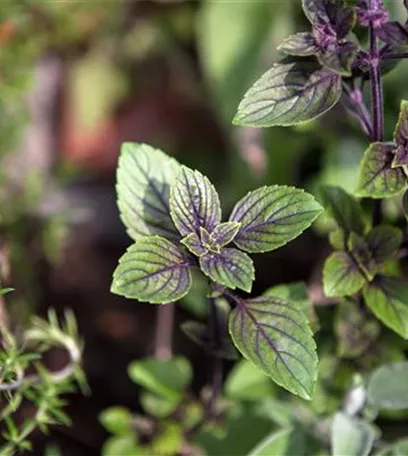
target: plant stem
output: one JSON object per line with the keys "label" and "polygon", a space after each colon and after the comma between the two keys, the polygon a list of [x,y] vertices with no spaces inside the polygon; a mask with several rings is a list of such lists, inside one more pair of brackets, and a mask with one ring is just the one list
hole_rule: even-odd
{"label": "plant stem", "polygon": [[383,57],[383,59],[388,60],[395,60],[408,59],[408,52],[404,52],[406,53],[399,53],[385,54]]}

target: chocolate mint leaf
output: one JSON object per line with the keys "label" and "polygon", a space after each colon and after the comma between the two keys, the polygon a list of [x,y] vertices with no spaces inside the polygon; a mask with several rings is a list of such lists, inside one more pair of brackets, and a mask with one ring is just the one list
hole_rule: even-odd
{"label": "chocolate mint leaf", "polygon": [[339,227],[348,234],[354,232],[360,235],[364,235],[367,229],[367,220],[359,201],[340,187],[325,185],[319,189],[319,195],[324,206],[329,213],[334,219]]}
{"label": "chocolate mint leaf", "polygon": [[184,237],[181,241],[181,243],[187,247],[190,252],[199,257],[207,253],[208,249],[203,246],[201,241],[199,237],[196,233],[190,233],[190,234]]}
{"label": "chocolate mint leaf", "polygon": [[317,377],[317,363],[316,346],[305,313],[291,302],[269,296],[265,296],[241,302],[230,314],[229,330],[234,343],[240,352],[280,386],[306,399],[312,399],[313,387]]}
{"label": "chocolate mint leaf", "polygon": [[163,304],[178,300],[187,294],[191,286],[191,276],[188,263],[186,259],[175,245],[166,239],[155,236],[144,238],[131,245],[120,259],[119,264],[114,273],[111,291],[116,294],[146,302],[157,304]]}
{"label": "chocolate mint leaf", "polygon": [[382,27],[376,29],[376,32],[379,38],[385,43],[389,45],[393,45],[400,46],[408,45],[408,31],[403,25],[396,21],[386,22]]}
{"label": "chocolate mint leaf", "polygon": [[279,45],[278,50],[283,52],[288,55],[297,56],[310,56],[316,54],[319,50],[314,37],[312,33],[308,32],[300,32],[287,38]]}
{"label": "chocolate mint leaf", "polygon": [[383,198],[390,197],[401,192],[406,186],[406,176],[404,172],[401,168],[392,168],[392,164],[394,157],[393,151],[394,147],[388,144],[377,142],[371,144],[365,152],[361,163],[360,170],[359,183],[357,193],[360,197]]}
{"label": "chocolate mint leaf", "polygon": [[394,259],[397,254],[402,242],[403,234],[400,229],[392,226],[383,225],[374,227],[369,233],[366,238],[367,243],[373,258],[377,264],[382,264],[389,260]]}
{"label": "chocolate mint leaf", "polygon": [[221,210],[219,198],[215,189],[208,179],[199,172],[182,166],[178,175],[171,187],[170,198],[171,217],[179,232],[184,236],[194,232],[199,235],[200,233],[200,227],[204,227],[208,232],[212,232],[216,225],[220,224],[221,216]]}
{"label": "chocolate mint leaf", "polygon": [[253,262],[249,256],[243,252],[233,248],[222,248],[219,253],[210,252],[200,258],[200,267],[203,273],[209,277],[214,281],[231,289],[239,288],[250,293],[252,287],[252,283],[255,277]]}
{"label": "chocolate mint leaf", "polygon": [[404,100],[401,103],[399,118],[397,123],[396,128],[394,135],[394,140],[398,146],[400,146],[405,149],[405,153],[408,154],[407,150],[408,148],[408,101]]}
{"label": "chocolate mint leaf", "polygon": [[232,242],[236,236],[240,229],[242,223],[231,221],[229,222],[225,222],[217,225],[212,234],[213,237],[217,246],[222,247]]}
{"label": "chocolate mint leaf", "polygon": [[385,276],[377,276],[372,283],[366,284],[363,290],[363,295],[367,305],[378,319],[405,339],[408,339],[408,285],[405,280],[397,277]]}
{"label": "chocolate mint leaf", "polygon": [[345,76],[351,75],[352,64],[354,60],[358,53],[358,46],[354,43],[350,42],[346,42],[338,45],[335,49],[331,50],[321,51],[316,54],[318,59],[322,65],[328,68]]}
{"label": "chocolate mint leaf", "polygon": [[233,242],[241,249],[251,253],[259,253],[274,250],[299,236],[305,229],[309,227],[322,211],[321,207],[315,200],[313,196],[297,188],[284,186],[266,186],[250,192],[236,204],[229,220],[241,223],[241,227]]}
{"label": "chocolate mint leaf", "polygon": [[333,252],[325,262],[323,273],[323,282],[325,295],[328,297],[339,297],[352,295],[362,288],[366,281],[364,276],[358,266],[346,252]]}
{"label": "chocolate mint leaf", "polygon": [[171,239],[178,239],[179,235],[176,230],[170,216],[169,204],[170,186],[179,171],[180,166],[176,160],[168,156],[161,151],[145,144],[131,143],[123,143],[121,150],[117,173],[117,186],[118,204],[120,215],[130,237],[136,240],[151,235],[159,235]]}
{"label": "chocolate mint leaf", "polygon": [[301,60],[296,62],[288,63],[277,63],[267,72],[248,90],[240,104],[233,123],[239,125],[259,127],[282,126],[288,126],[315,119],[329,110],[338,102],[341,94],[341,75],[321,67],[314,61]]}

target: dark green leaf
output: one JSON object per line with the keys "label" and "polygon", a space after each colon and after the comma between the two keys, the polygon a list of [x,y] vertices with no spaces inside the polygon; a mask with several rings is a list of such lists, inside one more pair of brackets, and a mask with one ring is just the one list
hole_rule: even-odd
{"label": "dark green leaf", "polygon": [[406,186],[406,176],[404,172],[401,168],[392,168],[392,164],[394,159],[394,146],[378,142],[371,144],[365,152],[361,163],[358,190],[358,196],[376,198],[384,198],[392,196],[401,192]]}
{"label": "dark green leaf", "polygon": [[199,236],[194,232],[184,237],[181,241],[181,243],[187,247],[190,252],[199,257],[204,255],[208,252],[207,248],[203,246]]}
{"label": "dark green leaf", "polygon": [[197,171],[194,171],[182,165],[180,172],[171,187],[171,194],[170,198],[171,216],[173,221],[180,233],[184,236],[194,232],[199,235],[201,226],[211,233],[221,220],[221,208],[218,195],[214,187],[207,178]]}
{"label": "dark green leaf", "polygon": [[224,248],[218,253],[210,252],[200,258],[200,267],[204,274],[211,278],[214,281],[232,289],[239,288],[245,291],[250,292],[252,288],[252,283],[255,277],[255,273],[253,263],[250,257],[245,253],[233,248]]}
{"label": "dark green leaf", "polygon": [[364,276],[357,265],[354,262],[346,252],[333,252],[325,262],[323,273],[323,282],[325,295],[329,297],[339,297],[351,295],[355,293],[361,289],[366,281]]}
{"label": "dark green leaf", "polygon": [[351,256],[351,257],[358,266],[358,267],[363,274],[366,280],[371,281],[375,275],[378,271],[377,265],[374,260],[368,244],[365,239],[355,233],[351,233],[347,241],[347,249]]}
{"label": "dark green leaf", "polygon": [[363,210],[358,200],[339,187],[331,186],[326,185],[326,186],[321,187],[319,192],[323,204],[330,214],[335,220],[340,228],[348,234],[354,232],[360,235],[364,235],[368,224]]}
{"label": "dark green leaf", "polygon": [[400,229],[392,226],[383,225],[374,227],[369,233],[366,239],[369,248],[373,258],[378,265],[394,258],[398,252],[399,249],[402,242],[403,234]]}
{"label": "dark green leaf", "polygon": [[337,49],[333,51],[332,50],[322,51],[317,54],[318,59],[323,66],[328,68],[344,76],[348,76],[352,74],[351,73],[352,65],[358,53],[358,47],[355,43],[349,42],[339,44]]}
{"label": "dark green leaf", "polygon": [[146,302],[162,304],[178,300],[187,294],[191,286],[191,276],[188,263],[186,259],[175,245],[165,239],[153,235],[140,240],[128,248],[126,252],[119,260],[119,264],[114,273],[111,291],[116,294]]}
{"label": "dark green leaf", "polygon": [[177,401],[181,399],[185,389],[191,383],[192,377],[192,369],[190,364],[187,359],[179,356],[166,361],[153,358],[149,358],[132,362],[129,366],[128,370],[130,378],[136,383],[149,391],[167,399]]}
{"label": "dark green leaf", "polygon": [[252,450],[249,454],[249,456],[270,456],[274,455],[285,456],[306,456],[306,443],[305,434],[299,429],[290,429],[279,430],[274,432],[267,437]]}
{"label": "dark green leaf", "polygon": [[341,94],[341,75],[323,68],[313,61],[301,60],[294,63],[280,63],[273,65],[271,69],[262,76],[245,95],[239,106],[238,111],[233,121],[234,124],[239,125],[259,127],[282,126],[288,126],[315,119],[329,110],[338,102]]}
{"label": "dark green leaf", "polygon": [[405,215],[407,219],[408,217],[408,191],[406,191],[403,196],[402,203],[404,213]]}
{"label": "dark green leaf", "polygon": [[131,425],[132,419],[132,415],[128,409],[124,407],[118,406],[114,406],[106,409],[99,415],[99,420],[103,427],[109,432],[116,435],[122,435],[131,432],[132,428]]}
{"label": "dark green leaf", "polygon": [[241,227],[233,242],[241,249],[251,253],[256,253],[274,250],[299,236],[318,216],[322,210],[321,206],[316,202],[313,196],[299,189],[285,186],[270,186],[260,188],[249,193],[235,205],[229,220],[241,223]]}
{"label": "dark green leaf", "polygon": [[301,56],[308,56],[316,54],[319,50],[312,33],[308,32],[302,32],[291,36],[284,40],[278,48],[278,50],[283,52],[288,55]]}
{"label": "dark green leaf", "polygon": [[229,330],[235,344],[242,354],[278,384],[293,393],[307,399],[312,397],[313,386],[317,376],[317,363],[316,346],[304,312],[290,302],[267,296],[241,302],[231,313],[230,318]]}
{"label": "dark green leaf", "polygon": [[236,236],[240,229],[241,225],[240,223],[232,221],[226,222],[220,224],[216,226],[213,232],[211,233],[214,239],[215,246],[223,247],[231,243]]}
{"label": "dark green leaf", "polygon": [[387,326],[392,329],[404,338],[408,340],[408,284],[402,278],[387,276],[377,276],[374,281],[366,285],[363,290],[363,294],[367,305],[375,315],[379,319]]}
{"label": "dark green leaf", "polygon": [[159,235],[171,239],[177,239],[179,236],[170,217],[169,203],[170,187],[179,170],[180,166],[176,160],[168,156],[161,151],[145,144],[131,143],[123,143],[117,173],[117,185],[118,205],[122,221],[126,227],[129,236],[136,240],[149,235]]}
{"label": "dark green leaf", "polygon": [[338,412],[334,417],[331,429],[331,436],[332,456],[368,456],[373,446],[376,435],[375,429],[368,423],[362,420],[349,416],[344,413]]}
{"label": "dark green leaf", "polygon": [[386,364],[376,369],[372,374],[369,380],[367,388],[367,397],[370,404],[379,409],[392,409],[396,410],[403,409],[408,409],[408,385],[407,381],[408,375],[408,362],[397,362]]}

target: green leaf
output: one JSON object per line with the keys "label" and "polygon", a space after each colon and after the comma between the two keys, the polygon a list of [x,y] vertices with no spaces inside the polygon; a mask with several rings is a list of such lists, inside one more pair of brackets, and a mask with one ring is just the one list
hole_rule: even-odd
{"label": "green leaf", "polygon": [[277,63],[267,72],[248,90],[240,104],[233,123],[239,125],[258,127],[289,126],[317,118],[332,108],[339,100],[341,93],[341,76],[338,74],[324,68],[313,61],[301,60],[290,63]]}
{"label": "green leaf", "polygon": [[250,452],[248,456],[270,456],[274,455],[285,456],[306,456],[306,443],[305,434],[299,429],[290,429],[277,430],[267,437]]}
{"label": "green leaf", "polygon": [[177,401],[181,400],[184,391],[191,382],[192,378],[192,369],[188,360],[183,357],[178,356],[168,360],[160,360],[153,358],[149,358],[132,362],[129,366],[128,371],[130,378],[137,384],[143,387],[149,391],[171,401]]}
{"label": "green leaf", "polygon": [[164,398],[156,394],[144,391],[140,396],[140,402],[142,406],[144,411],[150,415],[161,419],[165,418],[172,414],[177,408],[179,404],[175,401]]}
{"label": "green leaf", "polygon": [[407,150],[408,146],[408,101],[402,99],[399,117],[394,135],[394,140],[398,146],[400,146]]}
{"label": "green leaf", "polygon": [[183,238],[180,242],[187,247],[190,252],[199,257],[204,255],[208,252],[207,248],[203,246],[199,236],[194,232],[189,234]]}
{"label": "green leaf", "polygon": [[301,309],[307,312],[310,304],[310,302],[307,291],[307,288],[304,282],[293,282],[295,283],[282,284],[268,288],[263,294],[263,296],[270,296],[289,301],[297,305],[299,309]]}
{"label": "green leaf", "polygon": [[242,354],[279,385],[293,393],[309,400],[312,396],[313,386],[317,376],[317,363],[316,346],[304,312],[291,303],[277,298],[267,296],[241,302],[230,314],[229,330],[235,345]]}
{"label": "green leaf", "polygon": [[109,432],[116,435],[122,435],[131,432],[132,428],[131,424],[132,420],[132,415],[128,409],[124,407],[118,406],[114,406],[106,409],[101,412],[99,416],[99,420],[103,427]]}
{"label": "green leaf", "polygon": [[121,435],[123,436],[113,437],[109,438],[104,444],[102,450],[102,456],[116,456],[120,455],[127,456],[139,456],[143,454],[143,453],[139,446],[138,446],[136,438],[134,434]]}
{"label": "green leaf", "polygon": [[358,196],[362,197],[381,198],[387,198],[399,193],[405,188],[407,179],[404,171],[400,168],[393,168],[392,165],[394,157],[394,146],[383,143],[377,142],[371,144],[365,152],[361,163],[359,181],[357,192]]}
{"label": "green leaf", "polygon": [[214,239],[214,243],[219,247],[223,247],[231,243],[236,236],[240,229],[241,225],[240,223],[232,221],[228,221],[230,222],[225,222],[220,224],[216,226],[214,230],[211,234]]}
{"label": "green leaf", "polygon": [[117,172],[117,186],[118,204],[120,215],[130,237],[136,240],[149,235],[158,235],[170,239],[177,239],[179,236],[171,219],[169,205],[170,187],[180,168],[178,162],[161,151],[145,144],[133,143],[123,143],[121,150]]}
{"label": "green leaf", "polygon": [[370,404],[379,409],[393,409],[395,410],[408,409],[408,385],[407,381],[408,375],[408,362],[404,361],[386,364],[376,369],[372,374],[369,379],[367,387],[367,398]]}
{"label": "green leaf", "polygon": [[140,240],[128,248],[126,252],[119,260],[119,264],[114,273],[111,292],[130,298],[157,304],[163,304],[179,300],[188,293],[191,286],[191,275],[188,262],[176,246],[165,239],[153,235]]}
{"label": "green leaf", "polygon": [[332,456],[368,456],[373,446],[374,441],[376,437],[376,431],[370,424],[362,420],[349,416],[344,413],[337,412],[334,417],[331,428],[331,434]]}
{"label": "green leaf", "polygon": [[382,264],[389,260],[394,259],[397,254],[402,242],[403,234],[400,229],[392,226],[383,225],[381,226],[376,226],[371,230],[366,238],[367,243],[373,258],[377,264]]}
{"label": "green leaf", "polygon": [[225,394],[230,398],[236,400],[256,401],[265,399],[267,397],[271,394],[273,384],[268,376],[267,376],[251,362],[244,359],[235,364],[235,365],[229,374],[225,383]]}
{"label": "green leaf", "polygon": [[1,288],[0,291],[0,296],[2,296],[11,292],[14,291],[14,288]]}
{"label": "green leaf", "polygon": [[221,208],[219,198],[215,189],[208,179],[199,172],[182,166],[180,171],[176,179],[172,184],[170,198],[171,216],[175,225],[181,234],[185,236],[193,232],[200,236],[200,227],[205,228],[210,234],[221,221]]}
{"label": "green leaf", "polygon": [[199,261],[202,272],[214,281],[232,289],[239,288],[249,293],[252,288],[252,283],[255,277],[255,273],[253,263],[250,257],[245,253],[233,248],[224,248],[218,253],[211,252],[201,257]]}
{"label": "green leaf", "polygon": [[326,185],[321,187],[319,193],[323,204],[340,228],[348,234],[352,232],[361,235],[365,234],[367,227],[367,221],[363,210],[357,199],[352,196],[340,187]]}
{"label": "green leaf", "polygon": [[377,276],[374,281],[366,285],[363,290],[364,299],[367,305],[378,319],[405,339],[408,339],[408,285],[402,278],[387,276]]}
{"label": "green leaf", "polygon": [[351,233],[347,241],[347,250],[349,253],[351,259],[355,262],[362,273],[366,280],[371,281],[374,277],[378,270],[377,266],[374,260],[368,244],[364,238],[354,233]]}
{"label": "green leaf", "polygon": [[333,252],[328,258],[325,263],[323,271],[323,282],[325,295],[329,297],[339,297],[352,295],[362,288],[366,281],[364,276],[357,265],[354,262],[346,252]]}
{"label": "green leaf", "polygon": [[303,231],[309,227],[322,211],[321,207],[315,200],[313,196],[298,188],[283,186],[265,186],[249,193],[236,204],[229,219],[241,223],[241,227],[233,242],[241,249],[251,253],[259,253],[274,250],[284,245],[299,236]]}
{"label": "green leaf", "polygon": [[283,41],[278,47],[278,50],[288,55],[297,56],[308,56],[316,54],[319,50],[314,37],[312,33],[308,32],[300,32],[290,36]]}

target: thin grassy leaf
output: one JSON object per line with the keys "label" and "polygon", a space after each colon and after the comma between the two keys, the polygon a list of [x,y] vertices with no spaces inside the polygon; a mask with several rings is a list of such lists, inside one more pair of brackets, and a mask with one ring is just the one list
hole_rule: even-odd
{"label": "thin grassy leaf", "polygon": [[233,242],[241,249],[251,253],[259,253],[274,250],[284,245],[299,236],[303,231],[309,227],[322,211],[322,207],[316,202],[313,196],[297,188],[284,186],[266,186],[249,193],[236,204],[229,220],[241,223],[241,227]]}
{"label": "thin grassy leaf", "polygon": [[197,171],[193,171],[183,165],[178,175],[171,188],[170,204],[171,210],[171,216],[173,221],[180,233],[184,236],[194,232],[199,236],[201,227],[205,228],[210,234],[221,221],[221,208],[218,195],[214,187],[207,178]]}
{"label": "thin grassy leaf", "polygon": [[241,302],[231,313],[230,318],[229,330],[235,345],[242,354],[279,385],[294,393],[308,400],[312,397],[313,387],[317,377],[317,363],[316,346],[304,312],[291,303],[277,298],[267,296]]}
{"label": "thin grassy leaf", "polygon": [[240,104],[233,123],[238,125],[258,127],[287,126],[293,125],[317,118],[332,108],[339,100],[341,93],[341,76],[329,70],[322,68],[315,61],[301,60],[296,62],[274,64],[271,69],[267,72],[248,90]]}
{"label": "thin grassy leaf", "polygon": [[164,304],[178,300],[187,294],[191,286],[191,274],[189,270],[189,263],[177,247],[168,240],[155,236],[143,238],[131,246],[119,260],[119,264],[114,273],[111,292],[130,298],[157,304]]}
{"label": "thin grassy leaf", "polygon": [[239,288],[245,291],[250,292],[252,288],[252,283],[255,277],[255,273],[253,263],[250,257],[245,253],[233,248],[224,248],[218,253],[210,252],[199,259],[200,267],[203,273],[209,277],[214,281],[223,285],[231,289]]}
{"label": "thin grassy leaf", "polygon": [[385,276],[377,276],[374,281],[366,285],[363,290],[363,293],[366,304],[378,319],[405,339],[408,339],[408,285],[405,280],[397,277]]}
{"label": "thin grassy leaf", "polygon": [[378,142],[371,144],[365,152],[360,168],[359,182],[357,192],[358,196],[362,197],[381,198],[385,198],[390,197],[399,193],[406,187],[407,179],[405,174],[402,168],[393,168],[392,165],[394,158],[394,146]]}
{"label": "thin grassy leaf", "polygon": [[159,235],[171,239],[180,238],[171,219],[169,206],[170,186],[177,174],[180,167],[177,161],[161,151],[146,144],[132,143],[123,143],[121,150],[117,172],[117,183],[116,187],[118,198],[118,204],[120,215],[130,237],[137,240],[150,235]]}

